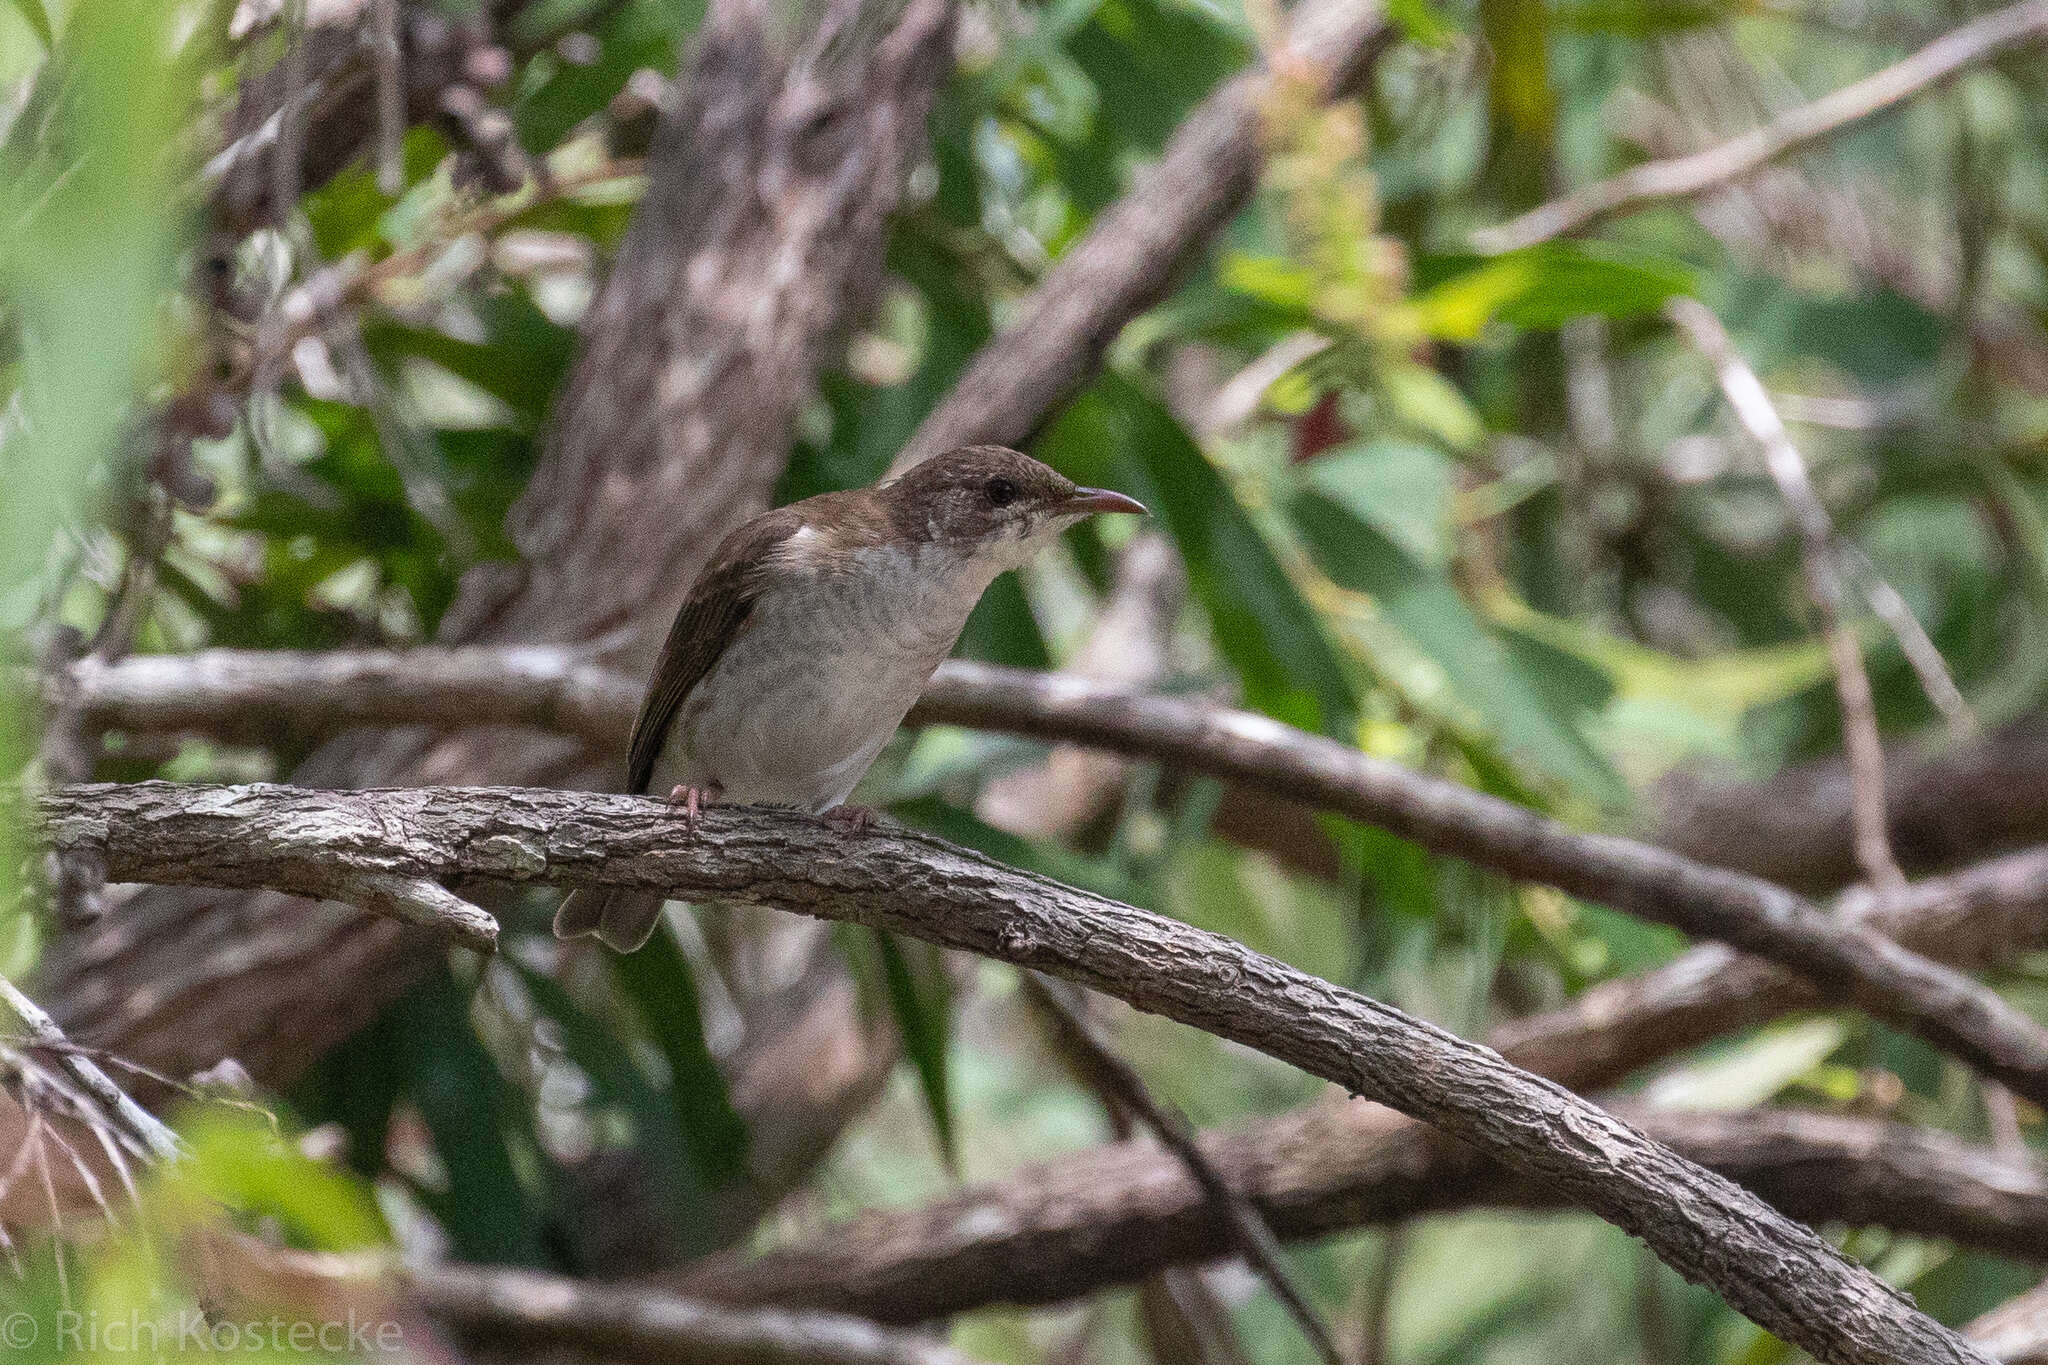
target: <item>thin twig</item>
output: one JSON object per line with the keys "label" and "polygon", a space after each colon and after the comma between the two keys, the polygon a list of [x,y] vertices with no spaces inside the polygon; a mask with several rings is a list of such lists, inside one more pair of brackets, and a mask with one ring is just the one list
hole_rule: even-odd
{"label": "thin twig", "polygon": [[380,288],[426,267],[464,237],[489,235],[538,205],[604,184],[635,177],[645,171],[641,161],[615,161],[552,180],[543,192],[539,187],[498,197],[457,216],[422,241],[365,266],[353,257],[321,271],[281,301],[278,326],[267,335],[259,335],[255,365],[259,375],[266,365],[280,367],[299,341],[318,334],[335,315],[372,297]]}
{"label": "thin twig", "polygon": [[309,92],[307,0],[285,0],[282,22],[284,89],[277,115],[275,144],[270,164],[273,220],[280,225],[288,222],[296,207],[301,188],[301,160],[308,118]]}
{"label": "thin twig", "polygon": [[1850,764],[1855,847],[1866,876],[1880,890],[1895,891],[1906,884],[1889,842],[1883,753],[1870,684],[1858,638],[1842,619],[1845,595],[1833,523],[1811,482],[1808,469],[1757,375],[1742,358],[1718,318],[1698,300],[1680,296],[1667,303],[1666,316],[1713,367],[1732,413],[1763,455],[1768,471],[1792,513],[1800,535],[1807,579],[1832,664],[1843,723],[1844,745]]}
{"label": "thin twig", "polygon": [[1407,1222],[1395,1222],[1386,1230],[1379,1256],[1361,1286],[1362,1298],[1357,1348],[1352,1365],[1386,1365],[1389,1358],[1391,1314],[1395,1298],[1396,1281],[1406,1248],[1408,1227]]}
{"label": "thin twig", "polygon": [[499,931],[498,923],[490,913],[452,893],[432,879],[364,871],[339,876],[329,896],[413,926],[429,929],[459,944],[487,954],[495,952]]}
{"label": "thin twig", "polygon": [[380,194],[394,198],[404,190],[403,142],[406,126],[406,96],[399,32],[398,0],[372,0],[371,14],[376,90],[376,180]]}
{"label": "thin twig", "polygon": [[1028,970],[1019,975],[1031,1000],[1045,1012],[1068,1048],[1080,1054],[1079,1073],[1105,1103],[1133,1115],[1182,1161],[1230,1229],[1232,1239],[1273,1292],[1325,1365],[1344,1365],[1343,1359],[1321,1318],[1296,1286],[1283,1261],[1280,1244],[1257,1207],[1220,1175],[1198,1145],[1194,1128],[1177,1108],[1154,1097],[1140,1075],[1101,1039],[1084,1013],[1085,998],[1068,999],[1070,987]]}
{"label": "thin twig", "polygon": [[117,1129],[136,1142],[143,1153],[159,1160],[176,1159],[184,1149],[176,1134],[135,1102],[91,1060],[71,1048],[64,1034],[48,1014],[4,977],[0,977],[0,998],[21,1020],[36,1044],[48,1050],[57,1058],[62,1071],[100,1106]]}
{"label": "thin twig", "polygon": [[1507,252],[1585,230],[1605,218],[1665,201],[1692,197],[1735,181],[1784,155],[1872,117],[2013,46],[2034,41],[2048,31],[2048,0],[2028,0],[1964,24],[1899,62],[1810,103],[1788,109],[1763,126],[1706,150],[1672,159],[1647,163],[1545,204],[1503,224],[1472,234],[1473,248],[1487,254]]}
{"label": "thin twig", "polygon": [[1930,701],[1942,713],[1956,737],[1973,735],[1978,727],[1975,714],[1956,683],[1941,653],[1897,590],[1879,574],[1875,566],[1858,546],[1837,540],[1837,551],[1855,578],[1862,583],[1865,597],[1874,612],[1891,630]]}

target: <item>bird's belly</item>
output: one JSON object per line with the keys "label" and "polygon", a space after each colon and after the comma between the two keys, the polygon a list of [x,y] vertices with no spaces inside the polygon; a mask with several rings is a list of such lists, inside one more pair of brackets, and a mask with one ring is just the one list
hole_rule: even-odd
{"label": "bird's belly", "polygon": [[674,786],[717,784],[723,800],[749,804],[785,804],[816,812],[844,802],[923,688],[938,660],[927,651],[897,651],[852,632],[768,630],[758,621],[741,635],[688,699],[654,768],[650,790],[662,794]]}

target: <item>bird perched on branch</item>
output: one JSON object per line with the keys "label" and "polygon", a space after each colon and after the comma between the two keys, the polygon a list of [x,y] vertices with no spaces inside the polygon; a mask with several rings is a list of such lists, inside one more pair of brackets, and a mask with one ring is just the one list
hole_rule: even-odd
{"label": "bird perched on branch", "polygon": [[[628,764],[629,792],[668,792],[692,828],[705,802],[791,805],[854,831],[873,823],[873,811],[843,804],[957,640],[975,604],[998,573],[1019,567],[1071,525],[1098,512],[1145,513],[1143,505],[1121,493],[1078,486],[1047,466],[1004,446],[973,446],[937,456],[876,487],[819,495],[761,515],[738,527],[718,547],[672,625],[632,733]],[[615,949],[632,952],[650,936],[664,898],[656,891],[586,887],[565,898],[553,922],[558,938],[594,933]]]}

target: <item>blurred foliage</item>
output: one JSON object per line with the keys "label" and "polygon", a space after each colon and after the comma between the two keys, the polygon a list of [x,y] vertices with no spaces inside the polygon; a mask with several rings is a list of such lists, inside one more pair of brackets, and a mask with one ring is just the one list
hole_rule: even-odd
{"label": "blurred foliage", "polygon": [[[1840,721],[1805,599],[1792,524],[1701,365],[1657,320],[1671,294],[1705,298],[1778,394],[1844,533],[1912,607],[1987,724],[2038,710],[2048,684],[2048,70],[2022,58],[1974,72],[1741,197],[1645,211],[1578,241],[1479,259],[1467,233],[1643,156],[1703,144],[1890,61],[1964,12],[1911,0],[1862,7],[1613,0],[1406,0],[1369,98],[1326,108],[1286,80],[1263,110],[1272,155],[1261,193],[1172,298],[1124,330],[1102,375],[1043,426],[1032,449],[1070,475],[1146,499],[1188,571],[1160,689],[1211,693],[1581,824],[1640,821],[1650,785],[1684,766],[1755,778],[1840,748]],[[290,223],[237,244],[212,283],[194,177],[225,101],[280,56],[274,30],[230,42],[225,4],[0,3],[0,617],[18,659],[33,659],[56,626],[98,630],[139,546],[151,437],[260,326],[217,316],[222,293],[271,309],[284,289],[342,261],[419,255],[190,444],[212,497],[178,509],[136,648],[397,646],[430,640],[466,569],[514,554],[503,522],[529,475],[586,306],[632,211],[636,168],[605,175],[604,110],[635,69],[676,70],[702,7],[690,0],[511,5],[506,103],[521,143],[572,189],[480,204],[440,133],[409,133],[395,197],[360,163],[301,195]],[[138,1225],[227,1224],[311,1249],[398,1243],[486,1261],[586,1269],[590,1167],[628,1152],[639,1165],[635,1217],[687,1254],[745,1234],[722,1214],[755,1149],[721,1073],[748,967],[733,922],[679,917],[638,956],[597,960],[557,950],[536,905],[513,906],[497,962],[452,961],[316,1067],[269,1125],[214,1106],[184,1124],[194,1160],[151,1181]],[[1056,0],[968,8],[960,68],[934,111],[932,161],[892,231],[884,302],[814,403],[778,494],[785,499],[873,481],[1047,266],[1084,234],[1202,97],[1257,58],[1273,7],[1175,0]],[[1223,793],[1140,767],[1108,815],[1062,841],[1008,833],[975,812],[981,790],[1042,757],[1039,746],[935,730],[899,742],[869,784],[899,818],[1056,877],[1166,911],[1470,1033],[1679,952],[1676,936],[1326,820],[1294,858],[1255,852],[1211,830]],[[1351,1335],[1374,1277],[1389,1272],[1391,1361],[1773,1361],[1780,1347],[1591,1218],[1477,1213],[1291,1251],[1308,1292]],[[757,1242],[1101,1141],[1105,1121],[1044,1050],[1004,971],[952,964],[917,945],[846,933],[836,940],[869,1015],[901,1031],[907,1065]],[[1871,1109],[1981,1137],[1973,1087],[1923,1047],[1854,1017],[1824,1016],[1737,1036],[1645,1081],[1654,1103]],[[1035,667],[1068,659],[1094,623],[1128,528],[1087,527],[1057,556],[989,593],[962,650]],[[1117,1042],[1161,1092],[1205,1124],[1274,1114],[1319,1093],[1295,1072],[1155,1020],[1118,1015]],[[196,1298],[137,1237],[31,1261],[3,1295],[32,1309]],[[1141,1358],[1131,1295],[1084,1312],[968,1315],[957,1343],[1000,1361]],[[1860,1235],[1850,1247],[1955,1322],[2015,1291],[2017,1268],[1940,1245]],[[256,752],[201,745],[109,755],[103,776],[283,777],[314,739]],[[1864,623],[1885,728],[1940,741],[1936,718],[1892,639]],[[1306,1359],[1275,1304],[1247,1279],[1217,1278],[1259,1365]],[[27,967],[38,922],[16,915],[0,956]],[[488,208],[491,240],[450,230]]]}

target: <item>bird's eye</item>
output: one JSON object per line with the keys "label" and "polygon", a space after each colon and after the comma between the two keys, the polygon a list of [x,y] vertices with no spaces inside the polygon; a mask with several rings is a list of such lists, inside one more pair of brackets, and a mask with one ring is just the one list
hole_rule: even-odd
{"label": "bird's eye", "polygon": [[988,479],[984,486],[984,493],[988,501],[995,507],[1003,507],[1015,501],[1018,496],[1018,489],[1011,480],[999,476]]}

